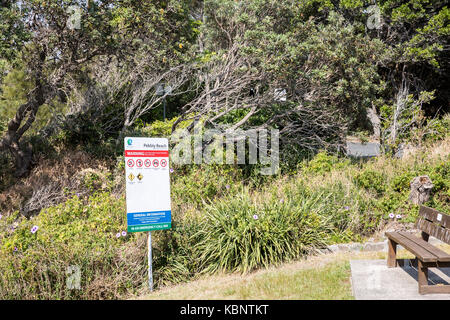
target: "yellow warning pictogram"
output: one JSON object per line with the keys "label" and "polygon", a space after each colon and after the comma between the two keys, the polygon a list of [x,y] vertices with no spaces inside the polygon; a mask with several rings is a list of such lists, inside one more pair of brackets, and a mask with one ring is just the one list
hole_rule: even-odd
{"label": "yellow warning pictogram", "polygon": [[137,177],[140,181],[143,179],[143,176],[140,172]]}
{"label": "yellow warning pictogram", "polygon": [[133,181],[135,177],[131,172],[130,175],[127,177],[131,180],[129,181]]}

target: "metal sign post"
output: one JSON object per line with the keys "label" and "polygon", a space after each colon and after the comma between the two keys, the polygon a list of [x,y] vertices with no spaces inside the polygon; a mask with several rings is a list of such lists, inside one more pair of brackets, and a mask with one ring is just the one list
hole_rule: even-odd
{"label": "metal sign post", "polygon": [[151,232],[148,232],[148,274],[149,288],[150,292],[153,292],[153,282],[152,263],[152,243]]}

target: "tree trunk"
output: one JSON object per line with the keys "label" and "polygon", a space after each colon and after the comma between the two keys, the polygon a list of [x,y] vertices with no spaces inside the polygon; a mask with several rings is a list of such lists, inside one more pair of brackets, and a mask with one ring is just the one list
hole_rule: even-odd
{"label": "tree trunk", "polygon": [[428,201],[431,195],[431,193],[433,186],[431,179],[426,175],[422,176],[415,177],[410,184],[411,190],[410,194],[409,199],[413,204],[422,204]]}
{"label": "tree trunk", "polygon": [[28,173],[31,165],[32,155],[32,146],[28,143],[21,143],[21,140],[24,134],[31,126],[35,120],[39,108],[45,103],[44,90],[40,80],[36,80],[36,87],[29,93],[27,102],[19,107],[14,118],[9,121],[6,132],[0,141],[0,151],[8,151],[14,159],[16,177],[22,177]]}
{"label": "tree trunk", "polygon": [[377,141],[379,141],[381,137],[381,121],[378,115],[375,107],[373,105],[373,107],[367,110],[368,117],[373,129],[373,133],[374,137]]}

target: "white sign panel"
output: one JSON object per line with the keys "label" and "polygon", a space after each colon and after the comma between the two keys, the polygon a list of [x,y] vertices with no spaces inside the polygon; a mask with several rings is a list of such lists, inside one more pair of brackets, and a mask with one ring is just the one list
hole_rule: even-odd
{"label": "white sign panel", "polygon": [[126,137],[124,141],[125,145],[125,165],[127,220],[128,232],[136,232],[160,230],[171,228],[171,212],[170,189],[168,140],[165,138],[156,138]]}

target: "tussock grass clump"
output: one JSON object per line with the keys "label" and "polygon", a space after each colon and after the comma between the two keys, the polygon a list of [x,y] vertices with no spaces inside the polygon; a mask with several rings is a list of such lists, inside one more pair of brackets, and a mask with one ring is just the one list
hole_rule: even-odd
{"label": "tussock grass clump", "polygon": [[239,271],[246,272],[261,267],[266,267],[307,254],[317,247],[323,246],[332,227],[326,214],[326,207],[321,204],[321,195],[317,194],[296,199],[290,199],[275,201],[254,202],[248,192],[233,197],[222,199],[213,205],[207,207],[198,232],[193,236],[199,240],[195,248],[200,253],[201,267],[202,272],[229,271]]}

